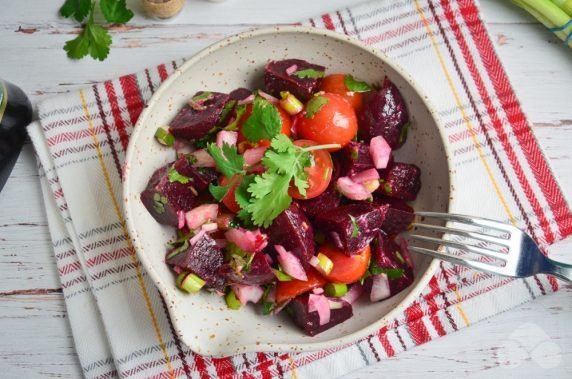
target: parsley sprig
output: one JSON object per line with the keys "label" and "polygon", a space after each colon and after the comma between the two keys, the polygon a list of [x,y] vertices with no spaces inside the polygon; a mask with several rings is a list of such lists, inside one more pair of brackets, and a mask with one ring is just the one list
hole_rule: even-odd
{"label": "parsley sprig", "polygon": [[[81,59],[89,54],[94,59],[102,61],[107,58],[112,42],[112,38],[105,28],[95,23],[94,19],[94,15],[96,7],[96,1],[92,0],[66,0],[60,9],[60,13],[63,17],[72,18],[79,22],[83,22],[87,17],[87,20],[82,31],[79,36],[66,42],[64,49],[67,53],[68,57],[74,59]],[[133,12],[127,8],[126,0],[99,0],[100,9],[105,20],[111,23],[118,24],[125,24],[134,16]]]}
{"label": "parsley sprig", "polygon": [[208,144],[207,150],[214,160],[220,172],[230,180],[225,186],[209,185],[209,191],[220,202],[235,184],[241,181],[235,192],[235,197],[241,209],[238,215],[243,222],[257,226],[268,227],[277,216],[290,206],[292,199],[288,192],[292,183],[303,197],[309,185],[308,178],[305,168],[310,167],[313,161],[310,151],[340,147],[335,144],[303,147],[297,146],[285,135],[279,134],[273,138],[262,160],[262,164],[267,169],[264,173],[256,175],[248,174],[248,168],[244,168],[244,160],[235,147],[225,143],[221,149],[214,144]]}

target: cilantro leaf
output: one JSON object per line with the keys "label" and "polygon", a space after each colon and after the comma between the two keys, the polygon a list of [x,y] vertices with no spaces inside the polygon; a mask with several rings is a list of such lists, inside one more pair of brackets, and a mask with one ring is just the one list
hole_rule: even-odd
{"label": "cilantro leaf", "polygon": [[349,91],[356,92],[364,92],[371,91],[372,87],[365,82],[361,81],[357,81],[352,77],[354,76],[347,74],[349,75],[345,75],[344,79],[344,83],[346,87]]}
{"label": "cilantro leaf", "polygon": [[312,119],[316,113],[320,111],[321,108],[329,102],[329,100],[327,97],[318,95],[311,98],[306,105],[306,110],[305,117],[308,119]]}
{"label": "cilantro leaf", "polygon": [[125,0],[100,0],[100,6],[102,13],[104,17],[108,22],[122,24],[127,23],[135,15],[132,11],[127,8]]}
{"label": "cilantro leaf", "polygon": [[91,4],[92,6],[91,0],[65,0],[65,2],[60,9],[60,13],[62,16],[67,18],[72,17],[79,22],[82,22],[88,15],[91,9]]}
{"label": "cilantro leaf", "polygon": [[251,142],[256,142],[262,139],[270,140],[279,133],[282,127],[282,121],[278,109],[271,103],[265,99],[257,96],[254,101],[251,114],[244,124],[242,130],[243,135]]}
{"label": "cilantro leaf", "polygon": [[66,42],[64,49],[67,53],[68,57],[74,59],[80,59],[84,57],[88,54],[93,58],[102,61],[106,58],[109,53],[109,47],[112,42],[111,38],[106,29],[94,23],[92,14],[84,29],[79,36],[72,40]]}
{"label": "cilantro leaf", "polygon": [[168,178],[169,182],[173,183],[174,182],[178,182],[182,184],[186,184],[190,182],[192,179],[186,176],[181,174],[180,174],[174,167],[169,170],[168,174]]}
{"label": "cilantro leaf", "polygon": [[222,150],[214,143],[207,144],[207,150],[214,160],[220,172],[229,179],[234,175],[243,173],[244,159],[238,152],[236,147],[225,142],[223,146]]}
{"label": "cilantro leaf", "polygon": [[241,209],[237,214],[238,217],[243,223],[246,226],[252,225],[252,221],[250,212],[248,211],[248,207],[250,204],[251,195],[248,191],[248,188],[254,180],[255,175],[247,175],[242,178],[241,184],[237,188],[235,192],[235,198],[238,204]]}
{"label": "cilantro leaf", "polygon": [[292,142],[289,137],[283,134],[280,134],[273,138],[273,139],[271,143],[271,147],[276,151],[281,153],[288,152],[292,153],[292,155],[296,148],[296,147]]}
{"label": "cilantro leaf", "polygon": [[355,217],[354,217],[351,215],[349,215],[350,219],[352,223],[352,229],[351,238],[354,238],[360,235],[361,233],[359,229],[359,227],[356,221]]}
{"label": "cilantro leaf", "polygon": [[305,69],[303,70],[299,70],[293,73],[292,75],[302,79],[305,78],[311,78],[315,79],[316,78],[320,78],[324,77],[325,73],[324,71],[320,71],[312,69]]}
{"label": "cilantro leaf", "polygon": [[229,184],[225,186],[223,186],[215,185],[211,183],[208,188],[211,194],[216,200],[220,202],[226,195],[230,189],[232,185],[233,184]]}
{"label": "cilantro leaf", "polygon": [[255,225],[259,226],[268,227],[277,216],[290,206],[292,199],[288,194],[288,190],[290,183],[291,175],[281,175],[274,173],[265,172],[260,176],[256,176],[253,183],[247,189],[253,196],[257,200],[250,203],[247,209],[252,215],[252,220]]}

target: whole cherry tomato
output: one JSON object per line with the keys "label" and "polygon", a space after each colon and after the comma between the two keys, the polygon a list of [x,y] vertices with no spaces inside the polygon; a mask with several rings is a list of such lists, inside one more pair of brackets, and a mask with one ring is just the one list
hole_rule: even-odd
{"label": "whole cherry tomato", "polygon": [[320,90],[325,92],[334,93],[343,96],[352,106],[357,113],[360,110],[363,104],[363,93],[350,91],[347,87],[345,81],[347,75],[341,74],[332,74],[324,77],[320,85]]}
{"label": "whole cherry tomato", "polygon": [[[313,158],[312,166],[305,168],[305,172],[307,173],[309,186],[306,190],[306,197],[303,197],[295,186],[291,186],[289,190],[289,195],[296,199],[310,199],[318,196],[326,190],[330,182],[333,170],[333,162],[330,153],[325,150],[316,150],[310,152]],[[301,147],[314,146],[318,144],[316,142],[309,140],[295,140],[294,144]]]}
{"label": "whole cherry tomato", "polygon": [[318,249],[318,253],[321,253],[327,256],[333,263],[333,270],[328,274],[322,274],[328,281],[336,283],[343,283],[350,284],[360,279],[364,275],[368,268],[371,255],[371,250],[369,244],[357,254],[349,255],[346,254],[342,251],[330,245],[323,245]]}
{"label": "whole cherry tomato", "polygon": [[[305,111],[298,115],[296,122],[297,133],[304,138],[315,141],[319,144],[339,144],[343,147],[355,137],[358,129],[357,118],[354,109],[346,99],[338,94],[328,93],[316,95],[309,100],[305,107]],[[330,149],[331,152],[339,149]]]}

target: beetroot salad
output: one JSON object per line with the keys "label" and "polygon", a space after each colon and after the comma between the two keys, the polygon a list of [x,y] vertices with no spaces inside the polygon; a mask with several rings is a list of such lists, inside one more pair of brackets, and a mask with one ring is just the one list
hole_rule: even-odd
{"label": "beetroot salad", "polygon": [[420,170],[416,165],[395,161],[392,152],[405,143],[410,122],[405,103],[397,87],[386,77],[382,83],[366,83],[346,74],[325,75],[325,67],[298,59],[268,62],[264,71],[264,88],[257,90],[239,88],[229,93],[202,91],[196,93],[167,126],[157,129],[155,137],[160,144],[173,147],[177,159],[153,173],[140,198],[157,222],[177,228],[177,238],[169,243],[165,261],[176,274],[176,286],[189,294],[205,289],[223,297],[229,309],[238,309],[248,303],[258,304],[261,314],[275,314],[285,309],[295,323],[309,335],[315,335],[352,317],[352,304],[361,297],[375,303],[397,294],[413,282],[413,267],[404,241],[397,243],[395,236],[408,228],[415,215],[407,202],[415,199],[420,187]]}

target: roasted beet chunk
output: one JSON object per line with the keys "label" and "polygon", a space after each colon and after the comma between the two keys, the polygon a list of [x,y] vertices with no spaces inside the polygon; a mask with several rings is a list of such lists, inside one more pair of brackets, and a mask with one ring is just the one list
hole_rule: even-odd
{"label": "roasted beet chunk", "polygon": [[[407,250],[400,247],[393,238],[380,231],[372,244],[372,260],[375,264],[369,267],[373,274],[378,275],[382,273],[386,275],[389,283],[390,296],[397,294],[410,285],[413,281],[413,268],[412,261]],[[366,283],[366,289],[369,290],[368,283]]]}
{"label": "roasted beet chunk", "polygon": [[208,286],[222,292],[225,286],[225,281],[223,277],[218,274],[220,269],[223,264],[223,252],[217,247],[215,241],[209,234],[205,234],[192,245],[188,243],[181,248],[167,253],[167,264],[174,266],[184,271],[189,271],[194,273],[204,280]]}
{"label": "roasted beet chunk", "polygon": [[326,234],[328,238],[335,246],[349,255],[357,253],[365,247],[375,237],[383,222],[382,214],[379,211],[376,206],[366,203],[353,204],[345,205],[332,209],[317,216],[314,223],[317,228]]}
{"label": "roasted beet chunk", "polygon": [[309,265],[309,261],[315,252],[314,241],[314,234],[312,226],[309,220],[304,214],[297,203],[292,203],[292,205],[275,218],[272,224],[266,231],[269,238],[272,243],[268,250],[272,255],[274,251],[273,245],[282,245],[286,250],[291,252],[299,259],[306,269]]}
{"label": "roasted beet chunk", "polygon": [[381,135],[393,149],[399,148],[405,142],[406,132],[404,129],[409,120],[407,109],[404,101],[397,87],[387,78],[385,78],[382,89],[376,91],[370,95],[364,105],[359,117],[359,132],[362,138],[368,141],[372,138]]}
{"label": "roasted beet chunk", "polygon": [[413,164],[401,163],[393,163],[387,168],[380,171],[380,182],[381,184],[377,191],[386,196],[409,201],[415,200],[421,186],[421,182],[420,177],[421,173],[420,168]]}
{"label": "roasted beet chunk", "polygon": [[288,91],[301,101],[304,102],[308,101],[311,97],[318,89],[325,71],[325,67],[323,66],[312,64],[306,61],[298,59],[288,59],[279,61],[271,61],[265,66],[264,75],[265,91],[279,98],[281,91]]}
{"label": "roasted beet chunk", "polygon": [[170,125],[170,132],[177,138],[189,140],[199,139],[207,135],[212,128],[216,126],[220,118],[224,108],[229,99],[229,95],[215,92],[202,92],[197,93],[181,111],[175,116]]}
{"label": "roasted beet chunk", "polygon": [[316,197],[312,199],[306,200],[299,200],[298,203],[303,212],[312,220],[319,215],[325,212],[338,207],[342,198],[339,195],[335,190],[333,182],[323,193]]}
{"label": "roasted beet chunk", "polygon": [[381,229],[388,234],[394,234],[402,232],[408,229],[409,225],[413,222],[414,216],[414,210],[402,200],[381,196],[375,193],[374,198],[374,202],[378,207],[383,216],[383,222]]}
{"label": "roasted beet chunk", "polygon": [[275,277],[267,257],[265,253],[261,252],[257,252],[253,258],[250,266],[243,269],[239,272],[237,272],[232,268],[230,264],[224,264],[218,273],[229,281],[234,283],[250,285],[260,285],[269,283],[273,281]]}
{"label": "roasted beet chunk", "polygon": [[306,332],[309,336],[313,336],[341,323],[346,320],[352,317],[353,313],[351,304],[342,300],[336,299],[336,308],[330,310],[330,321],[321,326],[319,320],[319,316],[317,311],[310,312],[308,306],[309,294],[305,294],[295,298],[288,304],[286,309],[296,324]]}
{"label": "roasted beet chunk", "polygon": [[175,169],[173,163],[159,169],[153,174],[148,183],[147,187],[141,194],[141,200],[149,212],[159,223],[168,225],[177,226],[178,222],[177,212],[182,211],[186,212],[196,205],[196,199],[197,191],[193,188],[193,184],[190,180],[185,183],[173,180],[173,176],[168,175]]}
{"label": "roasted beet chunk", "polygon": [[369,169],[374,168],[374,164],[371,157],[368,144],[363,142],[352,141],[341,150],[343,154],[341,157],[343,169],[344,171],[343,176],[347,176]]}
{"label": "roasted beet chunk", "polygon": [[[174,167],[178,174],[188,178],[190,183],[195,190],[199,192],[203,191],[207,189],[210,183],[214,182],[218,177],[217,173],[214,168],[199,167],[201,168],[192,166],[191,162],[185,157],[180,157],[175,163]],[[186,179],[181,179],[184,181]]]}
{"label": "roasted beet chunk", "polygon": [[229,98],[232,100],[240,101],[245,99],[252,95],[252,91],[246,88],[241,87],[234,90],[229,94]]}

